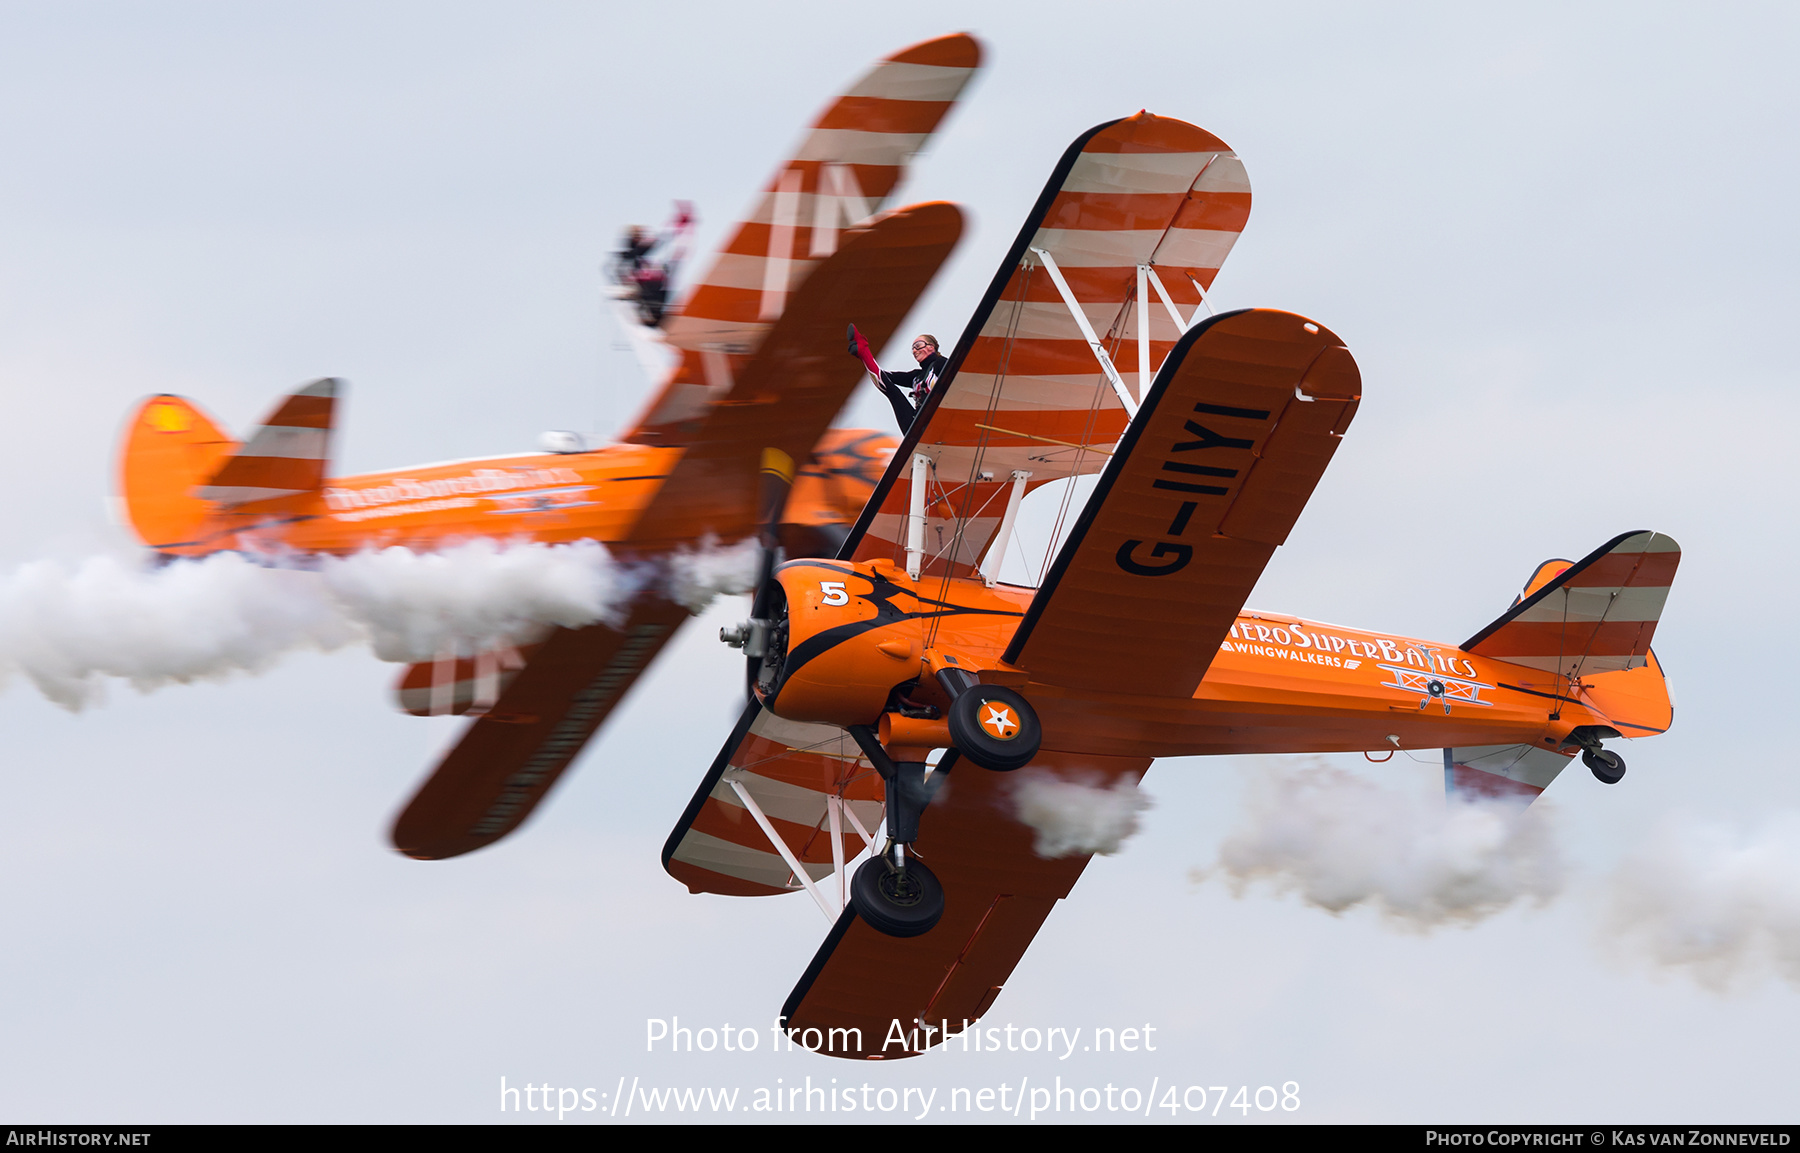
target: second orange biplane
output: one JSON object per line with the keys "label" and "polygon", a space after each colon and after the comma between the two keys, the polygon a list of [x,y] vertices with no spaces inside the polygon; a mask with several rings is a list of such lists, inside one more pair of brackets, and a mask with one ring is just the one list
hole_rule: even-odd
{"label": "second orange biplane", "polygon": [[[626,564],[649,566],[711,537],[730,542],[761,532],[769,556],[778,541],[793,555],[831,555],[863,503],[895,441],[879,433],[829,428],[860,379],[861,369],[841,354],[844,326],[856,321],[880,344],[891,336],[961,236],[962,214],[950,203],[929,203],[879,212],[979,66],[980,46],[965,34],[919,43],[879,63],[827,108],[683,301],[641,334],[679,354],[679,362],[622,442],[592,451],[564,442],[557,451],[451,462],[349,477],[329,477],[329,442],[340,382],[319,380],[288,397],[253,435],[239,444],[184,397],[150,397],[129,418],[120,466],[120,489],[131,526],[148,546],[169,558],[232,550],[258,554],[345,554],[397,545],[424,551],[477,536],[556,543],[598,539]],[[454,654],[411,667],[398,686],[403,707],[418,714],[469,713],[476,718],[395,821],[392,841],[403,852],[423,860],[456,856],[495,842],[526,818],[691,612],[654,581],[633,599],[620,622],[553,631],[533,647]]]}
{"label": "second orange biplane", "polygon": [[[1334,332],[1301,316],[1261,309],[1202,316],[1206,292],[1248,215],[1250,191],[1241,163],[1217,137],[1186,123],[1142,113],[1087,132],[1064,155],[952,354],[949,365],[835,559],[789,561],[758,594],[754,619],[723,637],[747,653],[754,695],[666,845],[664,867],[695,892],[754,895],[809,891],[834,926],[781,1012],[796,1042],[839,1057],[908,1057],[984,1016],[1045,919],[1082,873],[1091,853],[1040,856],[1008,774],[1025,766],[1102,786],[1132,788],[1158,756],[1441,749],[1449,791],[1530,802],[1578,752],[1601,781],[1619,781],[1625,764],[1603,741],[1666,731],[1673,709],[1650,643],[1680,555],[1673,541],[1652,531],[1622,534],[1579,561],[1542,564],[1511,608],[1459,646],[1245,609],[1259,575],[1292,528],[1355,415],[1363,390],[1358,366]],[[1024,494],[1047,483],[1095,472],[1099,480],[1036,589],[997,582]]]}

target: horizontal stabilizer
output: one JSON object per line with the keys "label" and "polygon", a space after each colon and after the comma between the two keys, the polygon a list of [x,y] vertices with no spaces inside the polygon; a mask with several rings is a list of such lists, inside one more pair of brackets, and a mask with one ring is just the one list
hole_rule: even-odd
{"label": "horizontal stabilizer", "polygon": [[199,498],[234,505],[279,499],[316,491],[323,486],[329,459],[329,440],[333,422],[335,400],[342,383],[334,377],[314,381],[286,398],[266,421],[210,479],[193,494]]}
{"label": "horizontal stabilizer", "polygon": [[1572,753],[1526,744],[1445,748],[1444,755],[1446,795],[1454,798],[1512,801],[1524,805],[1536,799],[1571,761]]}
{"label": "horizontal stabilizer", "polygon": [[1508,611],[1461,646],[1466,652],[1575,678],[1644,666],[1680,557],[1679,546],[1671,538],[1648,530],[1623,534],[1553,576],[1555,561],[1539,567],[1527,594]]}

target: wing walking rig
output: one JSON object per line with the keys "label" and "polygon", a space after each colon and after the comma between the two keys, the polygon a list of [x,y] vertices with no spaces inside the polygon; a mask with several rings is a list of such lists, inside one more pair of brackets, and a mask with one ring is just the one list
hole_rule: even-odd
{"label": "wing walking rig", "polygon": [[[1241,162],[1216,136],[1180,121],[1141,113],[1085,132],[1062,157],[951,355],[949,366],[834,559],[788,561],[757,595],[757,618],[727,638],[748,653],[752,698],[664,848],[664,867],[693,891],[747,896],[807,891],[832,927],[781,1012],[796,1042],[840,1058],[904,1058],[960,1032],[988,1012],[1037,931],[1084,870],[1092,849],[1051,850],[1026,818],[1018,781],[1044,773],[1097,789],[1134,786],[1157,756],[1442,749],[1449,795],[1530,803],[1578,751],[1600,781],[1618,782],[1625,765],[1603,741],[1664,732],[1673,712],[1651,642],[1680,553],[1672,540],[1652,531],[1623,534],[1579,562],[1547,562],[1509,612],[1460,647],[1246,609],[1246,597],[1297,521],[1356,412],[1363,390],[1358,366],[1338,336],[1308,318],[1263,308],[1213,314],[1206,295],[1248,216],[1251,190]],[[1035,589],[998,581],[1023,496],[1043,484],[1089,473],[1097,482]]]}

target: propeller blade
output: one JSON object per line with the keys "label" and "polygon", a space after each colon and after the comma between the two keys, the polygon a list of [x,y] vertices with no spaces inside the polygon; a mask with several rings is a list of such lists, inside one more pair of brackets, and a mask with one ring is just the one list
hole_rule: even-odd
{"label": "propeller blade", "polygon": [[795,463],[787,453],[775,448],[763,448],[758,482],[758,521],[765,549],[771,547],[796,475]]}
{"label": "propeller blade", "polygon": [[748,691],[752,700],[771,624],[770,615],[774,586],[773,573],[780,559],[779,528],[796,474],[795,464],[791,456],[779,449],[764,447],[758,479],[758,513],[761,554],[751,611],[749,641],[746,645]]}

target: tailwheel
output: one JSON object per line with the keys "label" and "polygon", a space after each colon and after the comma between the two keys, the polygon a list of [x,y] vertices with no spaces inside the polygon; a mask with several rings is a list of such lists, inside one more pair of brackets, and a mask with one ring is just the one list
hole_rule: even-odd
{"label": "tailwheel", "polygon": [[908,859],[898,864],[885,855],[870,858],[854,873],[850,888],[850,902],[856,914],[873,928],[887,935],[902,938],[922,935],[932,929],[942,916],[945,905],[944,890],[935,875],[916,859]]}
{"label": "tailwheel", "polygon": [[1609,785],[1619,783],[1626,771],[1625,761],[1616,753],[1604,748],[1583,750],[1582,761],[1598,780]]}
{"label": "tailwheel", "polygon": [[1038,754],[1042,736],[1041,726],[1032,707],[1020,694],[1002,686],[976,684],[962,691],[952,702],[947,718],[950,735],[957,749],[977,765],[995,771],[1012,771],[1025,766]]}

